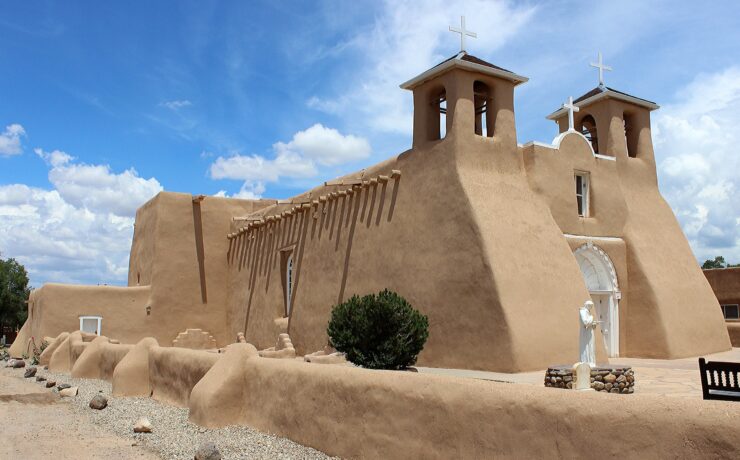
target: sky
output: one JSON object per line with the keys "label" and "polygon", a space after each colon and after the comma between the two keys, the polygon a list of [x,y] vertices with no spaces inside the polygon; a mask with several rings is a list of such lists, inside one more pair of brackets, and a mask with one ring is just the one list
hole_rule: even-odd
{"label": "sky", "polygon": [[597,86],[597,71],[589,66],[600,50],[613,71],[606,74],[606,85],[662,105],[651,115],[660,189],[675,212],[699,262],[721,254],[730,262],[740,263],[740,3],[731,1],[445,1],[189,1],[67,2],[7,0],[0,16],[0,254],[24,263],[36,288],[45,282],[126,284],[135,209],[162,190],[221,196],[286,198],[336,176],[354,171],[405,151],[411,146],[412,96],[398,85],[459,51],[459,36],[448,31],[464,15],[478,39],[468,39],[468,52],[531,79],[514,93],[518,141],[552,141],[557,126],[544,118],[571,96],[576,97]]}

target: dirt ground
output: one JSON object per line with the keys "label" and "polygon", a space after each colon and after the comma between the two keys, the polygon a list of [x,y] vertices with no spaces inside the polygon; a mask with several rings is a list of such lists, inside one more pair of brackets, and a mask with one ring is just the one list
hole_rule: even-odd
{"label": "dirt ground", "polygon": [[101,431],[86,418],[73,413],[67,402],[58,398],[57,394],[31,379],[23,380],[10,376],[10,369],[0,369],[0,459],[18,460],[35,459],[54,460],[71,459],[155,459],[159,457],[128,439],[117,437]]}

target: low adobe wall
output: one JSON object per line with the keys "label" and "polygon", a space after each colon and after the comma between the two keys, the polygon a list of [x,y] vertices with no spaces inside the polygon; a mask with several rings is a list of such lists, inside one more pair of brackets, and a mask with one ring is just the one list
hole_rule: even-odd
{"label": "low adobe wall", "polygon": [[213,366],[220,358],[219,354],[210,352],[172,347],[151,347],[149,351],[149,378],[152,392],[151,397],[162,402],[181,407],[187,407],[191,391],[198,382]]}
{"label": "low adobe wall", "polygon": [[150,382],[149,365],[149,353],[152,348],[159,346],[156,339],[149,337],[141,340],[132,349],[118,364],[113,372],[112,381],[112,394],[115,396],[143,396],[150,397],[152,392]]}
{"label": "low adobe wall", "polygon": [[123,345],[110,343],[108,338],[101,336],[91,342],[82,353],[76,361],[71,371],[72,378],[92,378],[111,381],[115,368],[119,363],[133,347],[133,345]]}
{"label": "low adobe wall", "polygon": [[[333,455],[349,458],[488,458],[496,456],[529,458],[578,457],[628,458],[633,457],[696,458],[736,457],[740,455],[740,447],[731,428],[740,417],[740,405],[722,402],[679,399],[637,394],[628,397],[617,395],[560,391],[545,388],[404,372],[380,371],[255,357],[246,346],[239,349],[228,349],[224,357],[192,392],[190,403],[192,422],[211,427],[241,424],[291,439]],[[239,372],[223,373],[229,360],[242,367]],[[228,410],[224,410],[224,403],[219,396],[228,400]]]}

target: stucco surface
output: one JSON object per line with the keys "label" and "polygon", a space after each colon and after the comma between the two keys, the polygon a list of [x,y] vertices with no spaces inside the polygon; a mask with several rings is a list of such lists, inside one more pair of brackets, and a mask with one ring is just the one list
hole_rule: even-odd
{"label": "stucco surface", "polygon": [[49,363],[49,370],[53,372],[68,372],[71,370],[70,357],[70,340],[71,334],[69,334],[63,338],[60,344],[52,354]]}
{"label": "stucco surface", "polygon": [[220,354],[203,351],[186,349],[174,347],[150,347],[149,352],[149,376],[152,392],[151,397],[159,401],[182,407],[187,407],[191,391],[198,382],[219,359]]}
{"label": "stucco surface", "polygon": [[[729,403],[666,399],[657,396],[589,394],[518,385],[387,371],[375,371],[337,366],[323,366],[293,361],[253,358],[238,360],[246,375],[227,374],[230,390],[226,392],[241,408],[225,411],[202,392],[193,392],[191,420],[206,426],[222,426],[235,423],[246,424],[264,431],[286,436],[298,442],[344,458],[489,458],[493,456],[525,458],[592,458],[597,451],[600,457],[729,458],[740,454],[733,432],[727,429],[740,415],[740,406]],[[204,378],[213,381],[220,368],[213,366],[214,376]],[[224,387],[209,384],[214,391],[223,391]]]}
{"label": "stucco surface", "polygon": [[102,336],[93,340],[76,361],[71,371],[72,378],[92,378],[110,381],[113,376],[114,370],[119,363],[133,347],[133,345],[112,344],[107,337]]}
{"label": "stucco surface", "polygon": [[147,337],[138,342],[120,361],[115,367],[112,376],[112,394],[115,396],[144,396],[149,397],[152,393],[149,370],[149,353],[152,348],[159,346],[155,338]]}
{"label": "stucco surface", "polygon": [[67,332],[62,332],[55,338],[50,341],[46,349],[40,354],[39,359],[39,364],[43,366],[48,365],[51,359],[52,355],[68,336],[70,334]]}
{"label": "stucco surface", "polygon": [[189,399],[189,419],[199,425],[212,427],[229,425],[238,421],[244,408],[239,402],[244,400],[248,386],[246,381],[249,377],[247,366],[247,362],[252,359],[265,359],[259,357],[257,350],[253,345],[244,343],[236,343],[227,346],[223,355],[192,389]]}

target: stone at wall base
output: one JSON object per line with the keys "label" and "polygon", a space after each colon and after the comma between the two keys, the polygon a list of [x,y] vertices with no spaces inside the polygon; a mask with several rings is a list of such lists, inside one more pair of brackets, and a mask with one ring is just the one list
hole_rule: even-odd
{"label": "stone at wall base", "polygon": [[[597,365],[591,369],[591,374],[590,378],[592,390],[599,392],[623,394],[630,394],[634,393],[635,378],[633,369],[629,366],[611,365]],[[550,366],[545,373],[544,385],[548,387],[566,389],[572,389],[573,374],[572,370],[572,366],[564,365]]]}

